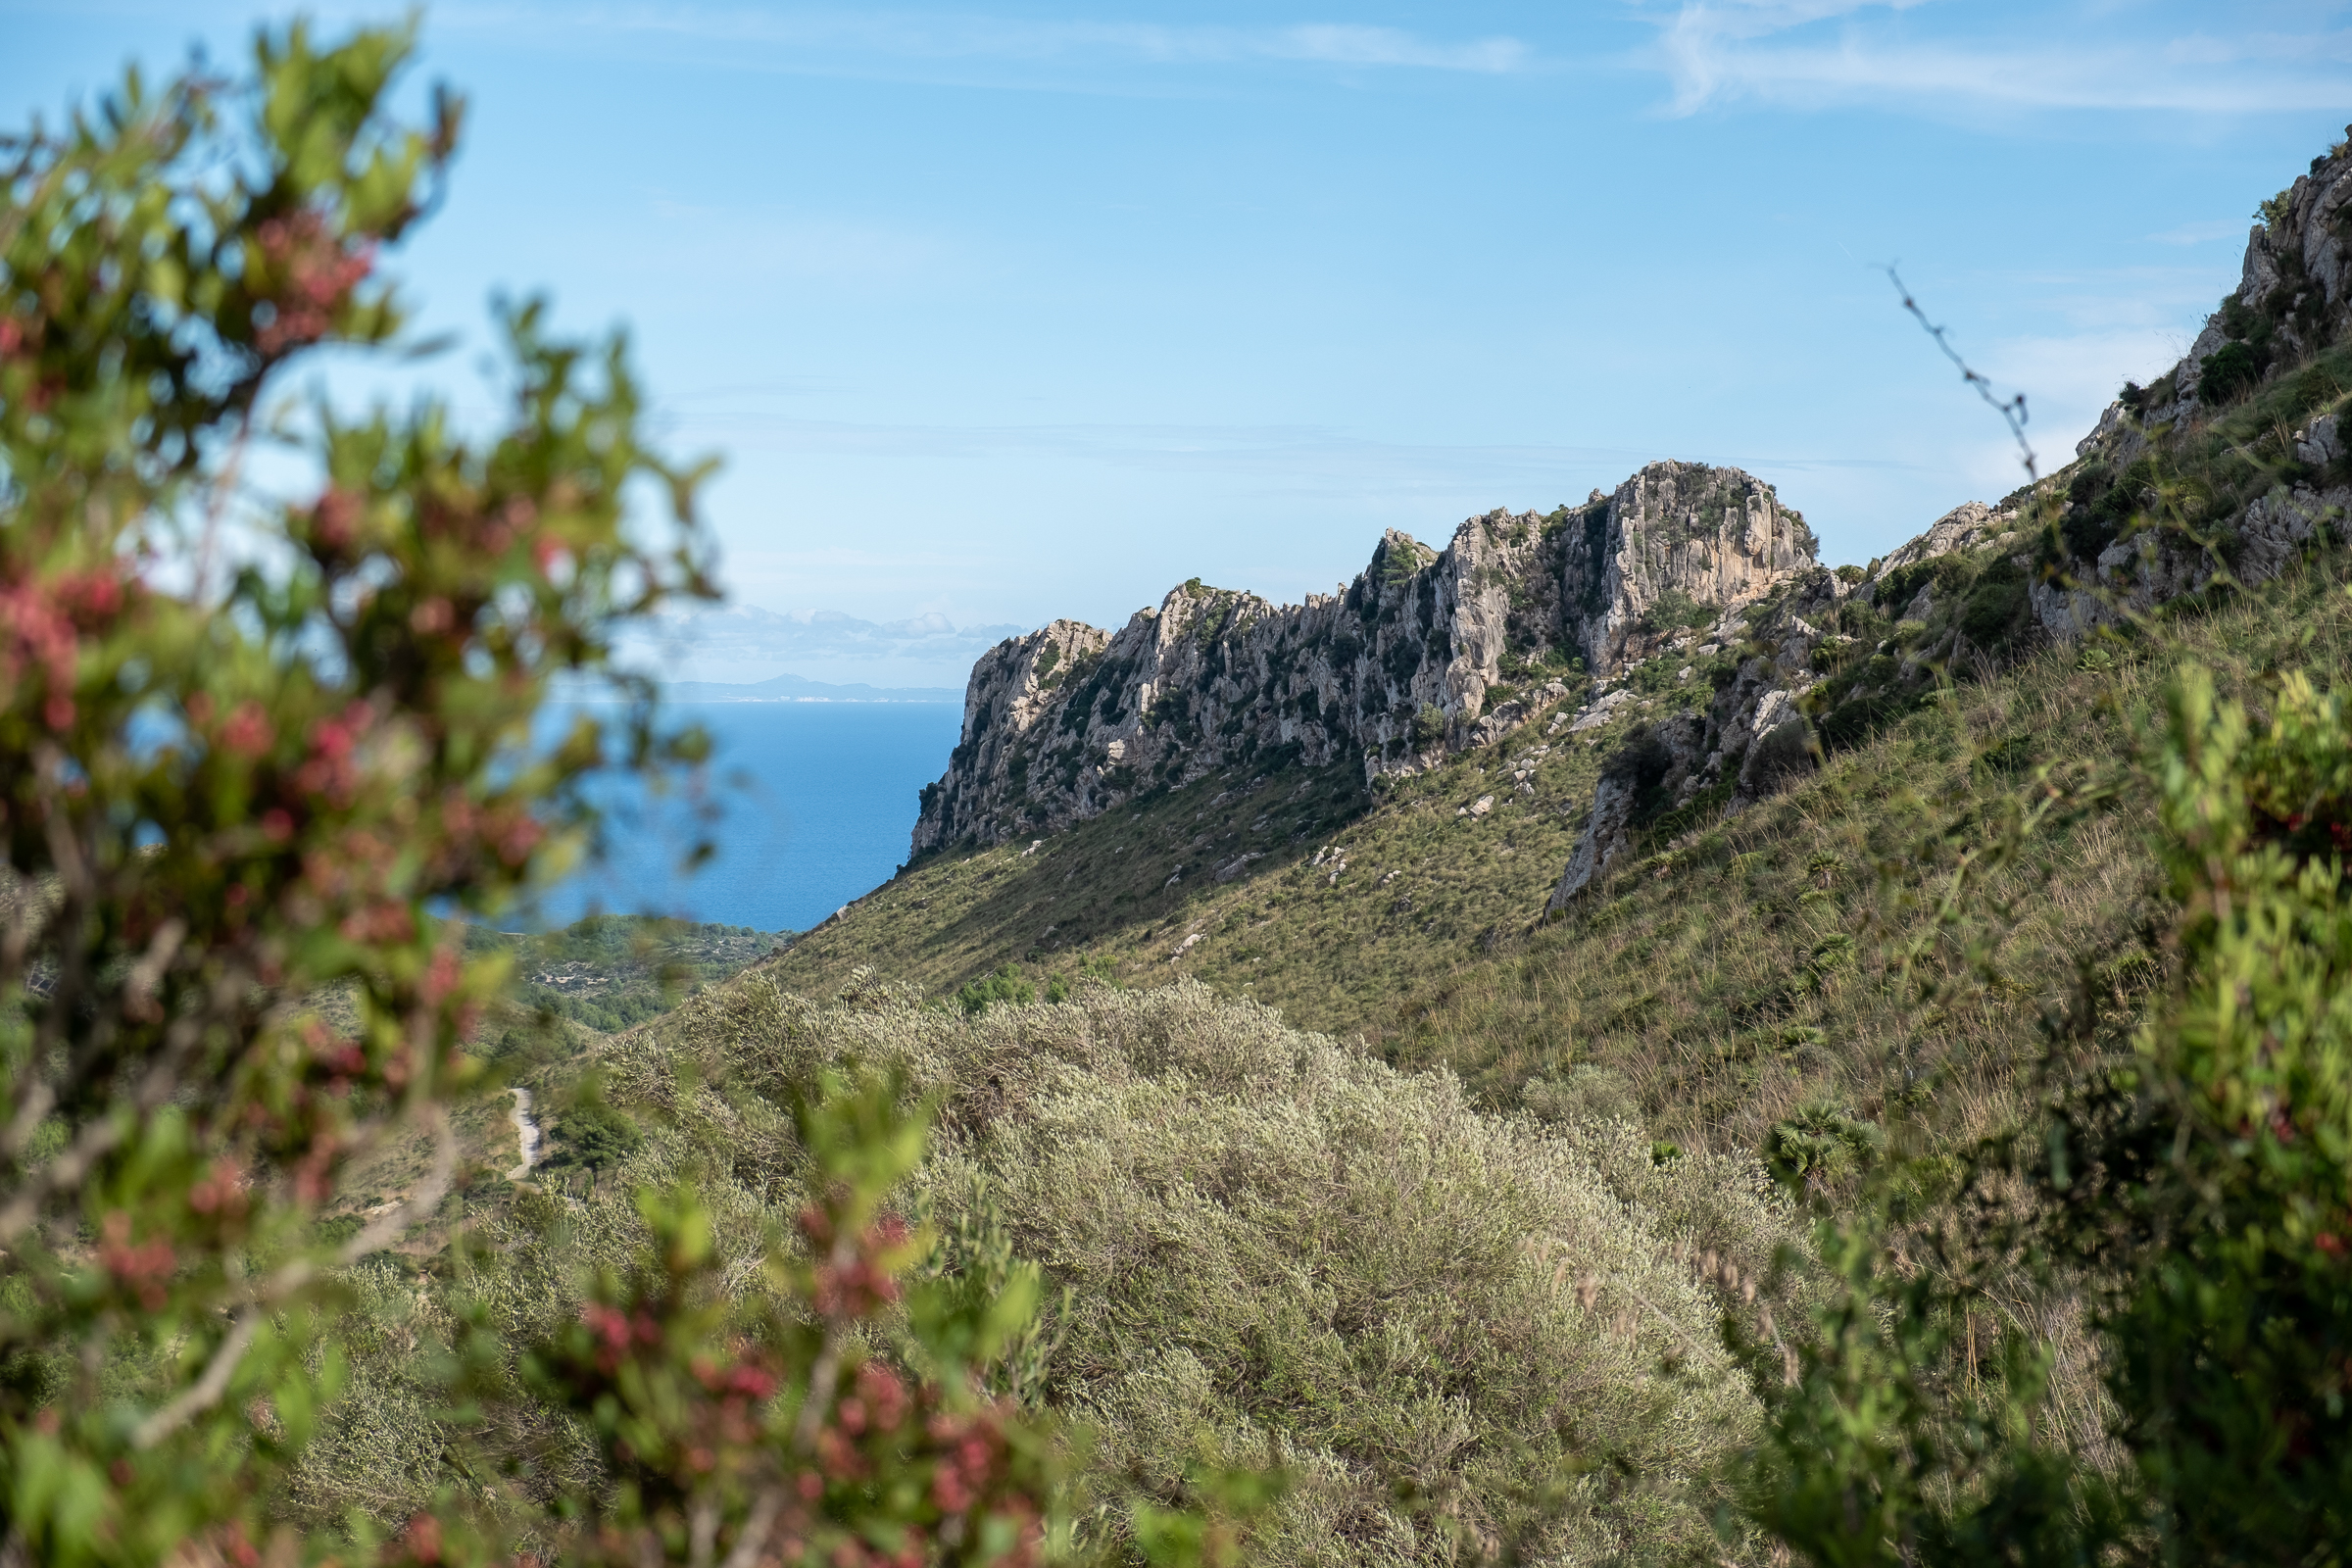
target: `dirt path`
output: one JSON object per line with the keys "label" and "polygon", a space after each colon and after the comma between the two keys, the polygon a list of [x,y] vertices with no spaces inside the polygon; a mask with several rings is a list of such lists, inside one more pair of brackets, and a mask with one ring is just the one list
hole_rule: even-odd
{"label": "dirt path", "polygon": [[515,1102],[510,1115],[517,1130],[520,1162],[505,1174],[510,1181],[518,1181],[527,1177],[537,1160],[541,1135],[540,1129],[533,1117],[533,1098],[529,1090],[517,1087],[511,1089]]}

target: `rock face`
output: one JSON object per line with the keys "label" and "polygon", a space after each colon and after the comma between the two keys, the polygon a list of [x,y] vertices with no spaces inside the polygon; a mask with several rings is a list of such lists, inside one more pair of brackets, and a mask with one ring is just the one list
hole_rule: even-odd
{"label": "rock face", "polygon": [[[2128,388],[2077,449],[2076,474],[2115,474],[2129,482],[2134,466],[2190,436],[2233,402],[2343,341],[2352,322],[2352,140],[2314,160],[2308,172],[2263,206],[2263,220],[2250,230],[2238,286],[2210,317],[2182,360],[2146,389]],[[2332,412],[2292,429],[2277,481],[2265,494],[2237,497],[2198,524],[2226,535],[2229,570],[2247,586],[2271,578],[2330,521],[2352,513],[2352,469]],[[2070,572],[2081,586],[2042,581],[2032,590],[2034,617],[2047,636],[2068,640],[2116,617],[2119,605],[2137,612],[2207,586],[2216,574],[2211,554],[2175,534],[2115,538],[2086,528]],[[2076,513],[2093,498],[2070,493],[2066,511]]]}
{"label": "rock face", "polygon": [[1347,589],[1289,607],[1189,581],[1114,634],[1070,620],[999,644],[974,664],[960,740],[945,776],[925,789],[911,847],[918,854],[967,840],[991,845],[1093,816],[1153,787],[1180,784],[1229,766],[1360,764],[1368,776],[1420,769],[1462,750],[1494,743],[1564,697],[1572,660],[1602,673],[1649,654],[1690,626],[1751,604],[1814,564],[1815,542],[1799,514],[1782,506],[1770,486],[1737,469],[1659,462],[1580,507],[1546,514],[1494,512],[1465,520],[1442,553],[1392,530]]}
{"label": "rock face", "polygon": [[1600,517],[1597,491],[1585,510],[1585,537],[1568,541],[1568,576],[1587,585],[1587,597],[1573,604],[1570,612],[1592,670],[1607,671],[1637,650],[1658,608],[1685,602],[1733,610],[1752,603],[1793,573],[1816,566],[1816,542],[1798,514],[1782,508],[1771,488],[1737,469],[1660,462],[1646,466],[1619,487]]}
{"label": "rock face", "polygon": [[[1738,643],[1745,652],[1705,708],[1636,725],[1621,738],[1602,770],[1583,832],[1545,911],[1559,913],[1632,849],[1639,820],[1690,806],[1704,795],[1721,801],[1724,811],[1737,811],[1815,767],[1817,749],[1800,702],[1812,686],[1811,656],[1823,637],[1816,624],[1858,588],[1834,572],[1815,567],[1787,577],[1771,602],[1743,614],[1735,611],[1709,630],[1705,649]],[[1569,734],[1624,710],[1626,691],[1605,693],[1567,725]]]}

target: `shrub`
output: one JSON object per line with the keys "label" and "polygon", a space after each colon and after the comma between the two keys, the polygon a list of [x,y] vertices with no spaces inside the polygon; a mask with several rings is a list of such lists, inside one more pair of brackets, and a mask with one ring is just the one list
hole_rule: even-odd
{"label": "shrub", "polygon": [[994,973],[965,984],[956,994],[955,1001],[965,1015],[977,1015],[992,1005],[1003,1003],[1025,1004],[1035,1000],[1035,989],[1022,975],[1017,965],[1006,964]]}
{"label": "shrub", "polygon": [[[1772,1418],[1745,1482],[1747,1516],[1814,1562],[2098,1562],[2134,1541],[2203,1563],[2341,1562],[2352,1524],[2352,1420],[2341,1390],[2352,1316],[2352,911],[2342,870],[2352,840],[2352,715],[2300,671],[2275,677],[2260,718],[2190,664],[2170,685],[2163,735],[2138,779],[2159,801],[2158,857],[2170,880],[2172,984],[2154,996],[2145,953],[2092,966],[2071,1007],[2051,1015],[2052,1047],[2038,1111],[2016,1132],[1984,1139],[1964,1161],[1918,1155],[1872,1173],[1863,1202],[1817,1225],[1817,1250],[1840,1278],[1808,1337],[1755,1364]],[[2002,1332],[1987,1285],[2082,1294],[2101,1342],[2120,1474],[2053,1445],[2042,1417],[2053,1361],[2046,1331]],[[1817,1103],[1774,1127],[1767,1158],[1778,1176],[1817,1198],[1886,1147],[1846,1111]],[[1949,1222],[1898,1244],[1934,1267],[1889,1268],[1886,1260],[1919,1197],[1948,1191],[1955,1169],[1962,1178]],[[1987,864],[2022,852],[2032,819],[1983,846]],[[1979,1322],[1994,1374],[1977,1381]]]}
{"label": "shrub", "polygon": [[2030,608],[2030,592],[2024,571],[2013,562],[2003,558],[1987,566],[1968,592],[1959,614],[1959,629],[1977,648],[1996,651],[2005,647],[2014,636]]}
{"label": "shrub", "polygon": [[2233,400],[2258,384],[2266,367],[2264,359],[2253,346],[2243,342],[2230,342],[2200,360],[2199,401],[2215,406]]}
{"label": "shrub", "polygon": [[1753,783],[1759,793],[1769,793],[1819,766],[1819,752],[1809,725],[1799,718],[1782,722],[1755,743],[1742,769],[1742,776]]}
{"label": "shrub", "polygon": [[1713,624],[1721,612],[1717,608],[1699,602],[1681,590],[1670,588],[1662,592],[1644,615],[1645,622],[1659,630],[1701,629]]}
{"label": "shrub", "polygon": [[583,1099],[564,1111],[553,1128],[563,1143],[549,1164],[605,1168],[617,1164],[642,1144],[642,1132],[626,1113],[597,1100]]}
{"label": "shrub", "polygon": [[[800,1085],[853,1060],[901,1075],[901,1100],[936,1103],[943,1137],[900,1181],[886,1206],[922,1219],[935,1249],[909,1277],[954,1280],[975,1266],[963,1238],[998,1236],[997,1256],[1036,1258],[1049,1314],[1029,1339],[1009,1338],[991,1377],[1095,1428],[1089,1482],[1122,1542],[1150,1507],[1211,1500],[1215,1475],[1278,1456],[1287,1486],[1249,1543],[1247,1562],[1458,1562],[1482,1539],[1541,1557],[1716,1554],[1709,1475],[1757,1425],[1757,1406],[1713,1327],[1722,1303],[1756,1316],[1717,1276],[1764,1280],[1776,1250],[1796,1241],[1793,1214],[1752,1161],[1693,1152],[1660,1165],[1639,1127],[1573,1116],[1548,1128],[1479,1113],[1448,1075],[1405,1075],[1191,983],[1135,993],[1087,986],[1067,1004],[1004,1004],[971,1015],[932,1008],[868,975],[824,1006],[740,980],[600,1051],[610,1093],[641,1105],[648,1141],[601,1191],[662,1190],[695,1171],[718,1260],[757,1258],[762,1231],[792,1215],[820,1179],[785,1103]],[[574,1313],[564,1283],[658,1234],[622,1198],[595,1197],[576,1222],[542,1237],[494,1227],[468,1291],[519,1324],[563,1323]],[[369,1437],[373,1407],[341,1410],[336,1452],[377,1452],[398,1436]],[[871,1343],[888,1359],[913,1358],[911,1311],[877,1318]]]}
{"label": "shrub", "polygon": [[[460,418],[437,397],[348,418],[323,397],[278,433],[300,447],[277,480],[319,474],[318,492],[290,502],[238,483],[252,417],[326,346],[356,361],[399,343],[405,312],[375,264],[426,209],[457,144],[455,101],[411,126],[386,107],[410,36],[365,29],[326,49],[300,26],[261,37],[250,82],[191,74],[152,93],[132,84],[65,133],[0,140],[0,1561],[65,1564],[740,1560],[772,1552],[841,1562],[876,1544],[929,1560],[1035,1560],[1054,1485],[1045,1442],[967,1377],[1026,1317],[1021,1291],[905,1289],[905,1228],[875,1204],[922,1147],[923,1124],[869,1088],[804,1095],[794,1131],[810,1178],[797,1258],[779,1226],[723,1257],[767,1288],[753,1299],[727,1290],[710,1208],[687,1183],[640,1182],[594,1270],[571,1274],[563,1200],[523,1193],[502,1218],[511,1251],[478,1274],[436,1243],[485,1079],[465,1046],[501,996],[512,955],[469,945],[466,927],[560,873],[596,833],[590,774],[699,763],[707,745],[661,724],[651,684],[609,668],[621,623],[710,590],[691,470],[651,451],[623,346],[557,340],[537,304],[503,313],[512,402],[501,417]],[[406,1170],[398,1196],[362,1215],[324,1212],[372,1152]],[[879,1307],[904,1297],[907,1353],[892,1368],[863,1350]],[[552,689],[572,684],[620,697],[550,733],[539,713]],[[237,548],[189,543],[187,521],[210,511],[235,519]],[[405,1239],[436,1256],[416,1269],[386,1252]]]}
{"label": "shrub", "polygon": [[2268,696],[2266,720],[2217,696],[2211,674],[2191,665],[2172,685],[2165,741],[2152,765],[2166,834],[2160,848],[2180,912],[2178,980],[2142,1030],[2131,1058],[2090,1079],[2059,1122],[2038,1175],[2055,1200],[2057,1246],[2105,1243],[2122,1270],[2104,1309],[2119,1425],[2169,1537],[2205,1561],[2338,1560],[2352,1526],[2352,1423],[2339,1383],[2352,1343],[2352,928],[2342,865],[2352,843],[2352,727],[2342,700],[2290,671]]}
{"label": "shrub", "polygon": [[1547,1123],[1571,1123],[1617,1120],[1639,1125],[1642,1119],[1640,1100],[1632,1084],[1622,1073],[1591,1063],[1578,1063],[1556,1078],[1535,1079],[1523,1088],[1520,1098],[1529,1110]]}

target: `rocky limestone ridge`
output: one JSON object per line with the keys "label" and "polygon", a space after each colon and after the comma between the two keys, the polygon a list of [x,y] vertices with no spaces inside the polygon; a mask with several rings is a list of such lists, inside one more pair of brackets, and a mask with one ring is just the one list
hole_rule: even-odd
{"label": "rocky limestone ridge", "polygon": [[[1798,580],[1715,635],[1749,652],[1704,710],[1674,711],[1627,731],[1605,764],[1584,831],[1547,907],[1558,913],[1632,850],[1644,827],[1740,808],[1816,764],[1822,743],[1843,744],[1916,702],[1939,671],[1976,672],[2210,586],[2220,561],[2242,586],[2274,577],[2326,528],[2343,535],[2352,513],[2352,430],[2340,429],[2352,318],[2352,126],[2346,137],[2264,207],[2248,240],[2238,286],[2210,318],[2183,359],[2145,389],[2128,385],[2065,468],[1996,507],[1964,504],[1868,568]],[[2207,542],[2141,525],[2151,498],[2164,489]],[[1630,694],[1603,691],[1573,727],[1603,724]],[[2023,511],[2037,489],[2057,526],[2026,528]],[[2276,416],[2288,419],[2277,432],[2248,430]]]}
{"label": "rocky limestone ridge", "polygon": [[[2352,318],[2352,125],[2346,140],[2311,162],[2310,171],[2262,206],[2262,219],[2249,233],[2238,286],[2209,318],[2181,361],[2144,389],[2130,385],[2077,448],[2066,505],[2075,587],[2053,579],[2033,589],[2034,618],[2049,636],[2068,640],[2116,617],[2118,604],[2139,611],[2207,586],[2216,572],[2209,553],[2178,537],[2120,537],[2118,529],[2091,520],[2104,475],[2129,482],[2141,461],[2165,455],[2242,396],[2294,371],[2344,339]],[[2230,574],[2248,586],[2272,577],[2328,523],[2352,512],[2352,455],[2333,412],[2296,421],[2281,477],[2266,491],[2197,519],[2224,538]]]}
{"label": "rocky limestone ridge", "polygon": [[[1819,650],[1844,640],[1829,628],[1848,601],[1908,622],[1924,620],[1934,588],[1908,593],[1909,568],[1947,558],[2016,545],[2018,514],[1972,502],[1960,506],[1867,569],[1815,570],[1790,575],[1771,598],[1718,621],[1690,652],[1694,660],[1737,650],[1709,703],[1697,710],[1682,708],[1625,732],[1604,765],[1580,840],[1547,905],[1546,913],[1559,913],[1633,849],[1639,826],[1667,812],[1712,806],[1709,816],[1737,812],[1815,768],[1819,756],[1813,721]],[[1622,688],[1604,690],[1562,725],[1570,735],[1652,706]],[[1897,681],[1924,681],[1955,649],[1939,638],[1911,652],[1892,673]],[[1901,604],[1874,606],[1890,585],[1897,586]]]}
{"label": "rocky limestone ridge", "polygon": [[917,855],[960,842],[1001,843],[1089,818],[1153,788],[1179,785],[1227,766],[1361,764],[1368,778],[1416,770],[1498,740],[1565,698],[1576,662],[1605,677],[1705,621],[1754,603],[1797,575],[1820,575],[1812,533],[1764,482],[1737,469],[1664,461],[1647,466],[1609,494],[1546,514],[1498,511],[1465,520],[1442,553],[1391,530],[1351,585],[1294,607],[1188,581],[1115,633],[1066,619],[995,646],[975,663],[967,688],[962,735],[944,777],[924,789],[911,846]]}

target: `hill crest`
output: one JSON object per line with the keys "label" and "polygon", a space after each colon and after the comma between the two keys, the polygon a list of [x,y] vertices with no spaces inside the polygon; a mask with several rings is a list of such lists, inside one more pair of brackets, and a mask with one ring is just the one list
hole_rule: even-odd
{"label": "hill crest", "polygon": [[1610,493],[1550,514],[1493,512],[1464,520],[1442,552],[1392,529],[1346,591],[1289,606],[1189,580],[1114,633],[1069,619],[996,645],[976,662],[966,691],[963,731],[946,775],[925,789],[912,846],[917,856],[958,843],[997,844],[1086,820],[1154,788],[1175,788],[1228,768],[1359,762],[1365,779],[1422,771],[1465,751],[1494,744],[1567,696],[1589,672],[1620,671],[1701,623],[1711,624],[1799,576],[1819,574],[1813,534],[1767,483],[1738,469],[1663,461],[1647,466]]}

